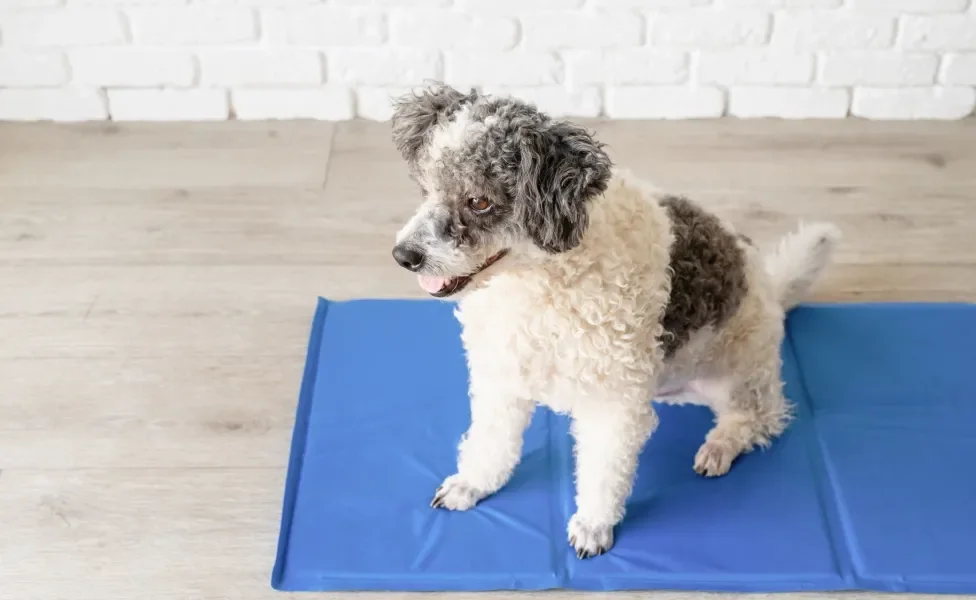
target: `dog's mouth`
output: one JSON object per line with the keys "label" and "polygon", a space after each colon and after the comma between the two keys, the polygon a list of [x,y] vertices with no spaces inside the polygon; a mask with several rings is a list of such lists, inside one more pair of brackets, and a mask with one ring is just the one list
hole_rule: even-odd
{"label": "dog's mouth", "polygon": [[422,275],[417,276],[421,288],[433,296],[439,298],[447,297],[458,293],[468,285],[476,275],[480,273],[505,256],[509,250],[502,250],[489,258],[476,269],[465,275],[453,277],[445,277]]}

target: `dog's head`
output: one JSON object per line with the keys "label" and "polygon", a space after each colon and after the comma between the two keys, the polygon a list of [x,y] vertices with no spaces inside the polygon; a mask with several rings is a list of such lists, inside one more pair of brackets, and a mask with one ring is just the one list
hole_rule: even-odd
{"label": "dog's head", "polygon": [[425,200],[398,234],[393,254],[400,265],[418,274],[422,288],[438,298],[453,295],[485,274],[486,270],[499,262],[498,268],[516,254],[545,256],[566,251],[579,245],[588,223],[587,201],[606,189],[612,164],[600,145],[582,128],[568,122],[553,120],[530,105],[515,99],[484,96],[473,90],[466,94],[445,85],[435,85],[417,94],[409,94],[397,99],[392,120],[393,138]]}

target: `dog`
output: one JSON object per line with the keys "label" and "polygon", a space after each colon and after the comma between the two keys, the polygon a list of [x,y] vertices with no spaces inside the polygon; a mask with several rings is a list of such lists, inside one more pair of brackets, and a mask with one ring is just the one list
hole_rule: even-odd
{"label": "dog", "polygon": [[470,377],[471,422],[458,447],[457,471],[438,487],[430,504],[436,508],[465,511],[506,484],[521,456],[522,436],[538,403],[570,416],[575,458],[576,511],[567,524],[568,539],[580,560],[609,551],[632,489],[639,454],[659,423],[651,401],[706,404],[716,418],[693,462],[694,471],[709,478],[726,474],[737,456],[768,444],[784,431],[793,414],[782,390],[780,349],[786,312],[801,300],[826,267],[841,233],[830,223],[803,224],[766,254],[730,225],[685,197],[665,193],[613,164],[601,144],[584,127],[548,116],[529,103],[433,83],[393,100],[392,138],[425,200],[397,234],[392,254],[398,264],[416,274],[421,288],[434,297],[455,300]]}

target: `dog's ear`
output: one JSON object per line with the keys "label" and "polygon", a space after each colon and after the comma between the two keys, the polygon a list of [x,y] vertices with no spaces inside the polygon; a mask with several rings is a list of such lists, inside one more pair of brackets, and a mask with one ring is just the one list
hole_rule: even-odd
{"label": "dog's ear", "polygon": [[535,244],[550,253],[563,252],[578,246],[588,225],[587,200],[605,191],[611,173],[612,163],[602,147],[584,128],[567,122],[549,121],[536,127],[523,128],[519,133],[519,161],[516,192],[520,198],[518,204],[522,211],[522,222]]}
{"label": "dog's ear", "polygon": [[405,160],[410,163],[415,162],[424,145],[428,132],[436,125],[449,119],[464,104],[477,98],[477,92],[473,89],[467,95],[447,85],[436,83],[419,92],[406,94],[394,100],[394,110],[392,118],[392,135],[394,143]]}

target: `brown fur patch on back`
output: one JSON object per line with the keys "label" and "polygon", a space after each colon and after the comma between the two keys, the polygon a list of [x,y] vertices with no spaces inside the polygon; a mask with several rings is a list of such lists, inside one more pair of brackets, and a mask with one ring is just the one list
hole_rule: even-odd
{"label": "brown fur patch on back", "polygon": [[747,290],[744,254],[735,235],[724,228],[719,219],[685,198],[667,195],[661,202],[669,214],[674,241],[670,249],[671,287],[668,305],[663,319],[664,333],[660,339],[667,358],[671,356],[688,341],[694,332],[706,326],[719,327],[736,312]]}

